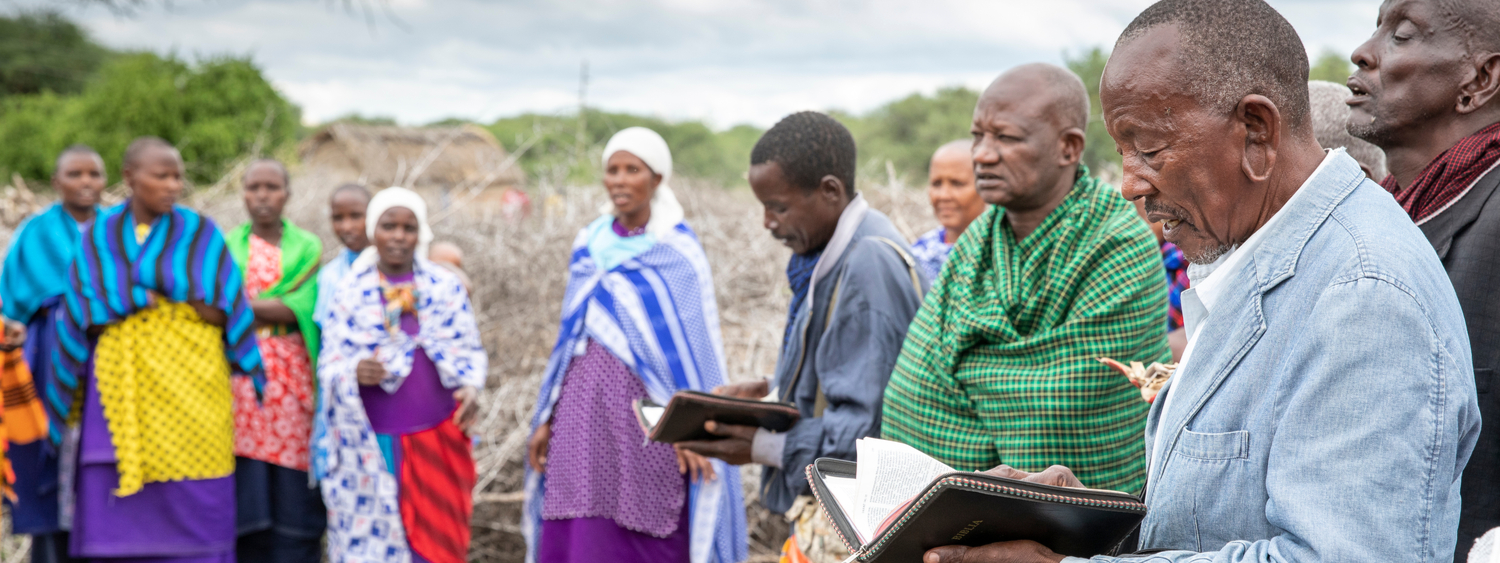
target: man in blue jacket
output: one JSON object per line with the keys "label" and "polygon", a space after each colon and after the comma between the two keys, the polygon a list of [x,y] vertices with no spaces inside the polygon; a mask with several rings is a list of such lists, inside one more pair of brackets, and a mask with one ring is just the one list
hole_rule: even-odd
{"label": "man in blue jacket", "polygon": [[788,549],[797,548],[817,562],[829,560],[842,549],[837,539],[820,531],[826,521],[818,512],[803,470],[818,457],[854,460],[858,438],[879,436],[883,393],[906,335],[928,283],[911,256],[905,240],[885,215],[874,209],[854,189],[856,148],[850,131],[830,117],[813,111],[788,115],[764,134],[752,151],[749,182],[764,208],[765,227],[794,252],[786,271],[793,294],[775,379],[727,386],[720,393],[759,399],[775,390],[778,400],[796,403],[802,420],[784,434],[746,426],[718,425],[708,430],[730,437],[719,441],[682,443],[678,445],[734,464],[757,463],[763,465],[761,503],[774,512],[786,513],[797,525]]}
{"label": "man in blue jacket", "polygon": [[[1316,142],[1310,117],[1305,48],[1288,22],[1261,0],[1164,0],[1147,9],[1122,33],[1101,80],[1104,119],[1124,158],[1124,195],[1139,200],[1193,265],[1183,301],[1189,343],[1176,373],[1154,402],[1146,423],[1149,512],[1141,526],[1139,549],[1159,552],[1134,562],[1451,561],[1460,511],[1460,478],[1478,437],[1480,422],[1466,326],[1454,290],[1433,248],[1397,203],[1342,150],[1323,151]],[[1056,562],[1065,558],[1036,542],[1017,541],[972,548],[949,546],[928,551],[925,563]],[[1065,468],[1055,467],[1034,475],[999,467],[998,474],[1077,486]],[[1101,554],[1093,562],[1121,561]]]}

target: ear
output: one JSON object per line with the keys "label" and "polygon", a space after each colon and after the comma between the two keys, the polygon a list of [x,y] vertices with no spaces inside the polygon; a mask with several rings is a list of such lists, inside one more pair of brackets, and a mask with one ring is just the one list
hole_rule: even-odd
{"label": "ear", "polygon": [[821,180],[816,191],[821,199],[830,204],[838,204],[847,203],[849,198],[846,189],[846,187],[840,179],[833,175],[825,175]]}
{"label": "ear", "polygon": [[1491,102],[1500,94],[1500,53],[1487,53],[1476,56],[1474,71],[1470,79],[1460,87],[1458,102],[1456,109],[1461,115],[1477,111]]}
{"label": "ear", "polygon": [[1284,132],[1284,124],[1278,108],[1267,97],[1253,94],[1244,97],[1236,107],[1233,119],[1243,128],[1245,135],[1245,148],[1242,160],[1242,171],[1251,181],[1260,182],[1269,178],[1274,167],[1280,139]]}
{"label": "ear", "polygon": [[133,183],[133,174],[136,168],[132,165],[127,163],[122,163],[120,182],[126,185],[127,189],[133,192],[134,188]]}
{"label": "ear", "polygon": [[1071,127],[1062,131],[1059,140],[1059,157],[1057,163],[1059,167],[1066,167],[1075,165],[1079,163],[1083,154],[1086,143],[1086,134],[1081,128]]}

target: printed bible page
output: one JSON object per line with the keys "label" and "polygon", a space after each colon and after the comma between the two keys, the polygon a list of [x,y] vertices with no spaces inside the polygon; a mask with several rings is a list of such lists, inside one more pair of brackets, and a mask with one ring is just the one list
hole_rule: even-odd
{"label": "printed bible page", "polygon": [[856,442],[858,495],[854,514],[848,515],[864,540],[873,539],[881,524],[891,512],[902,507],[919,494],[937,477],[955,470],[906,444],[873,438],[862,438]]}

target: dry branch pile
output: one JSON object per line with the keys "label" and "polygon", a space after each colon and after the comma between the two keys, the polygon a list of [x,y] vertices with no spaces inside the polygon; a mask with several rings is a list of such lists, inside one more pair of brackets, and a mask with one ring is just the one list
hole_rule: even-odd
{"label": "dry branch pile", "polygon": [[[538,204],[530,216],[514,221],[503,221],[498,213],[456,213],[433,225],[437,238],[455,242],[467,252],[466,268],[475,285],[473,297],[491,362],[488,388],[481,394],[480,441],[475,453],[479,474],[470,561],[519,562],[525,557],[519,524],[524,455],[530,417],[540,378],[555,338],[570,247],[577,231],[597,216],[605,197],[600,185],[559,189],[542,188],[530,196]],[[766,376],[773,370],[784,325],[789,294],[783,269],[790,253],[763,230],[761,207],[747,190],[730,190],[686,181],[675,187],[691,227],[697,232],[711,263],[719,306],[729,376],[732,382]],[[292,220],[322,237],[328,257],[339,248],[327,222],[326,194],[334,187],[332,180],[312,174],[295,176],[288,214]],[[935,225],[923,192],[886,186],[867,186],[864,193],[874,207],[890,215],[899,229],[910,238]],[[757,470],[752,467],[742,470],[751,528],[752,561],[772,561],[787,531],[782,518],[759,507],[756,498]],[[243,208],[231,184],[198,189],[185,203],[208,213],[225,229],[246,219]],[[9,240],[9,229],[0,228],[0,241]]]}

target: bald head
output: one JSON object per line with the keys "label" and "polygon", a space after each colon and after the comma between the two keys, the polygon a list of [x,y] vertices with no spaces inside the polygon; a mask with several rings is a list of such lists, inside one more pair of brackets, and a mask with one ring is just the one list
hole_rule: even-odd
{"label": "bald head", "polygon": [[283,186],[290,186],[290,177],[289,172],[285,165],[278,160],[270,158],[262,158],[251,162],[246,168],[241,178],[242,184],[246,183],[251,174],[262,168],[265,168],[278,174],[282,177]]}
{"label": "bald head", "polygon": [[986,98],[995,99],[1030,100],[1036,114],[1047,119],[1059,130],[1076,127],[1082,129],[1087,127],[1090,109],[1088,96],[1084,83],[1076,74],[1064,68],[1044,63],[1033,63],[1015,67],[1003,73],[990,84],[981,96],[980,103],[983,104]]}
{"label": "bald head", "polygon": [[122,158],[122,167],[129,169],[138,166],[143,156],[154,151],[166,151],[180,159],[177,149],[172,144],[161,138],[153,136],[142,136],[135,139],[127,146]]}
{"label": "bald head", "polygon": [[1080,172],[1079,163],[1085,144],[1085,131],[1089,111],[1088,98],[1082,81],[1068,70],[1050,64],[1028,64],[1008,70],[993,81],[981,95],[975,109],[971,132],[974,138],[972,152],[977,190],[985,202],[1003,207],[1018,238],[1022,238],[1055,208],[1071,190]]}
{"label": "bald head", "polygon": [[974,141],[967,139],[959,139],[941,145],[934,153],[931,158],[932,163],[949,160],[961,160],[967,162],[971,160],[970,152]]}
{"label": "bald head", "polygon": [[1371,179],[1378,181],[1386,176],[1385,155],[1381,149],[1348,133],[1347,126],[1351,110],[1345,102],[1352,93],[1346,85],[1323,81],[1312,81],[1308,84],[1314,133],[1320,146],[1327,149],[1344,148],[1360,165]]}

